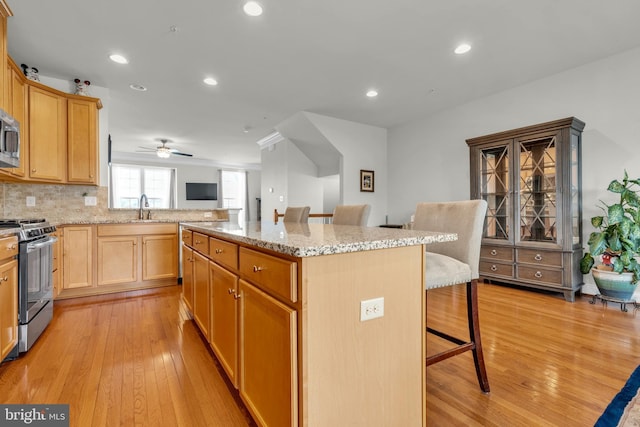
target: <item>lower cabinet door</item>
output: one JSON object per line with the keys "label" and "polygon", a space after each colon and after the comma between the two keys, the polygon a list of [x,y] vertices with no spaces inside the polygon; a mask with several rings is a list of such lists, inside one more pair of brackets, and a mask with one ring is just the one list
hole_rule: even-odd
{"label": "lower cabinet door", "polygon": [[175,278],[178,276],[177,266],[178,252],[177,236],[173,234],[171,235],[150,235],[142,237],[143,249],[143,280],[149,280]]}
{"label": "lower cabinet door", "polygon": [[239,283],[240,320],[240,395],[259,425],[278,426],[298,426],[297,336],[296,311],[280,302],[241,279]]}
{"label": "lower cabinet door", "polygon": [[183,244],[182,249],[182,296],[185,304],[191,315],[193,314],[193,262],[194,264],[193,255],[193,250]]}
{"label": "lower cabinet door", "polygon": [[217,357],[233,384],[237,389],[237,342],[237,304],[238,276],[210,261],[211,299],[211,321],[210,340],[211,346]]}
{"label": "lower cabinet door", "polygon": [[137,247],[138,237],[134,236],[118,236],[114,237],[98,237],[97,274],[97,282],[98,286],[110,285],[122,283],[136,282],[138,280],[137,273],[138,259],[137,254],[138,252]]}
{"label": "lower cabinet door", "polygon": [[209,341],[210,303],[209,266],[209,260],[199,253],[194,251],[193,254],[194,265],[193,270],[193,291],[194,295],[193,306],[193,317],[205,338]]}
{"label": "lower cabinet door", "polygon": [[18,275],[18,268],[16,260],[12,260],[0,266],[0,363],[7,356],[17,343],[18,339]]}

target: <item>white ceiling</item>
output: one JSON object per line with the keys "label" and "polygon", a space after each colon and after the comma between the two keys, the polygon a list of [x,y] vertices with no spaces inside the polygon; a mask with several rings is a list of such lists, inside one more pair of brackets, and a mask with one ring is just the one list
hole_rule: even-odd
{"label": "white ceiling", "polygon": [[[37,67],[42,75],[71,80],[77,77],[109,89],[109,129],[115,151],[132,152],[139,146],[157,146],[156,138],[174,139],[173,147],[219,164],[249,165],[261,162],[257,140],[273,132],[274,126],[302,110],[382,127],[392,126],[639,46],[640,42],[640,1],[636,0],[351,0],[261,0],[265,14],[255,19],[242,14],[243,0],[8,0],[14,15],[8,23],[8,51],[16,63]],[[453,50],[462,40],[472,44],[472,50],[464,56],[454,55]],[[107,56],[116,51],[130,58],[129,65],[114,64]],[[214,76],[220,84],[212,88],[201,83],[205,76]],[[380,94],[375,100],[364,97],[368,88],[376,88]],[[137,92],[129,89],[131,83],[143,84],[149,91]]]}

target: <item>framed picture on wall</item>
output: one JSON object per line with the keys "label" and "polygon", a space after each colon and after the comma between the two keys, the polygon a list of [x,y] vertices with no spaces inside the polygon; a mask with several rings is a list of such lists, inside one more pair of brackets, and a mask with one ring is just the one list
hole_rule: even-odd
{"label": "framed picture on wall", "polygon": [[368,170],[360,170],[360,192],[374,192],[374,171]]}

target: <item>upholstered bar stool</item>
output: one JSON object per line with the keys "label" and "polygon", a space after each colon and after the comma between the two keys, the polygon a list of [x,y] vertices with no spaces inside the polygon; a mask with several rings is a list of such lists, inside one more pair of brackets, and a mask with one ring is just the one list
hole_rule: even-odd
{"label": "upholstered bar stool", "polygon": [[479,277],[479,267],[480,247],[487,205],[485,200],[464,201],[439,203],[418,203],[416,211],[413,229],[457,233],[458,241],[429,244],[425,262],[425,285],[427,294],[430,289],[466,283],[467,316],[469,332],[469,340],[464,340],[431,328],[427,325],[426,331],[457,345],[438,354],[427,355],[426,364],[428,366],[467,351],[472,351],[478,382],[483,392],[489,392],[490,390],[482,349],[479,322],[477,294],[477,284]]}
{"label": "upholstered bar stool", "polygon": [[309,215],[310,210],[310,206],[304,206],[302,207],[287,207],[284,214],[283,222],[288,222],[307,223]]}
{"label": "upholstered bar stool", "polygon": [[332,223],[335,225],[347,225],[366,226],[370,210],[370,205],[365,204],[363,205],[339,205],[334,208]]}

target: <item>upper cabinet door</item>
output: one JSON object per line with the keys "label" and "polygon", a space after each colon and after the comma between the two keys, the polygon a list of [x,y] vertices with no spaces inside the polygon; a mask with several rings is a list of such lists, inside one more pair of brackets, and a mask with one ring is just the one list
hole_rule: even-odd
{"label": "upper cabinet door", "polygon": [[39,180],[64,182],[66,177],[67,100],[61,96],[34,86],[29,86],[29,163],[29,177],[33,180]]}
{"label": "upper cabinet door", "polygon": [[70,183],[76,183],[97,184],[97,139],[98,141],[97,106],[94,101],[72,99],[68,99],[67,103],[68,107],[68,135],[67,152],[68,168],[67,181]]}

